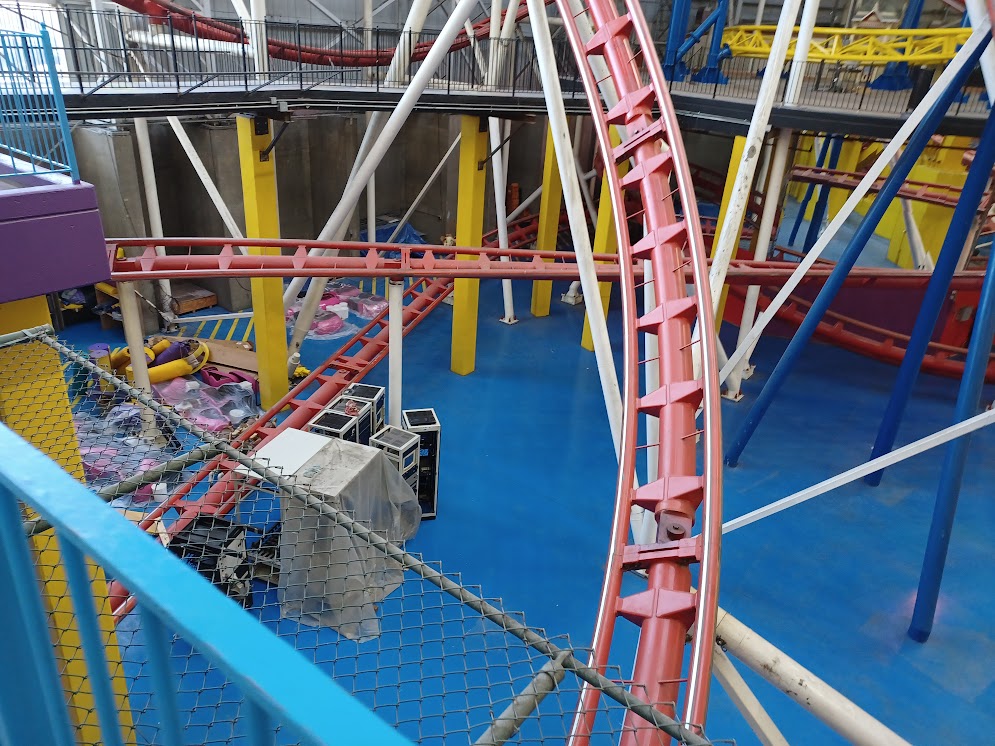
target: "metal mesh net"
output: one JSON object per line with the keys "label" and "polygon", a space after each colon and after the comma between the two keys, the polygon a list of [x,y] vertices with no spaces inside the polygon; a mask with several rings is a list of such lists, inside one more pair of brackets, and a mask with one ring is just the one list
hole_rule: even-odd
{"label": "metal mesh net", "polygon": [[[168,408],[156,414],[133,399],[124,381],[99,374],[87,358],[44,335],[0,347],[0,384],[6,391],[0,419],[155,538],[409,739],[422,744],[565,743],[580,702],[581,679],[571,669],[587,658],[564,638],[548,639],[540,630],[517,634],[511,628],[526,630],[521,616],[504,614],[498,599],[483,603],[481,591],[419,558],[404,554],[368,531],[381,527],[355,520],[334,497],[306,492],[292,480],[266,471],[268,465],[219,453],[238,430],[220,432],[223,442],[187,426]],[[163,705],[149,669],[141,605],[128,600],[125,589],[94,566],[92,577],[115,690],[131,718],[127,743],[163,743]],[[176,681],[175,704],[185,744],[225,744],[248,742],[249,726],[239,690],[189,642],[173,634],[170,653]],[[96,712],[86,704],[86,674],[73,630],[74,621],[53,532],[26,513],[25,530],[30,534],[68,698],[79,706],[75,714],[80,743],[95,743]],[[322,594],[341,611],[372,615],[374,625],[358,635],[348,629],[315,624],[287,611],[283,596],[290,590],[280,573],[291,554],[336,584],[312,587],[317,575],[305,575],[304,594]],[[602,695],[591,743],[616,743],[624,729],[646,729],[666,744],[670,738],[614,700]],[[282,529],[290,503],[312,500],[302,510],[306,520],[334,527],[327,544],[311,541],[297,545]],[[276,726],[276,743],[299,743],[299,736]],[[620,683],[619,672],[606,671],[607,678]]]}

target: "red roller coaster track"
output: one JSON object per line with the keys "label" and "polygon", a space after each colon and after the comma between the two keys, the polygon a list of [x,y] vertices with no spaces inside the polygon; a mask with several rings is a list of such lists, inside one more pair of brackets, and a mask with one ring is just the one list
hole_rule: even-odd
{"label": "red roller coaster track", "polygon": [[[154,21],[171,24],[175,30],[196,35],[200,39],[243,44],[251,43],[249,36],[241,26],[199,15],[190,9],[165,0],[114,0],[121,6],[148,16]],[[394,55],[395,49],[365,49],[361,50],[331,49],[301,45],[277,39],[267,39],[267,50],[270,57],[302,64],[351,67],[363,67],[385,65],[390,63]],[[410,62],[422,61],[435,40],[414,43],[411,48]],[[490,18],[473,26],[473,39],[485,39],[489,34]],[[464,31],[460,31],[450,49],[455,51],[469,47],[472,38]],[[523,5],[516,15],[518,21],[527,17],[527,11]],[[545,0],[548,5],[553,0]]]}

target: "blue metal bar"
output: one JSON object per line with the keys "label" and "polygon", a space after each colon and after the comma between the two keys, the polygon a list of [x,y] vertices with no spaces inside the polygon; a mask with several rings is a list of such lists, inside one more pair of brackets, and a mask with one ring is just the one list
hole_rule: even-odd
{"label": "blue metal bar", "polygon": [[264,709],[251,698],[247,698],[241,707],[246,719],[250,746],[273,746],[275,739],[275,733]]}
{"label": "blue metal bar", "polygon": [[666,46],[664,56],[663,69],[665,78],[669,81],[683,81],[686,75],[686,71],[683,64],[679,62],[678,51],[686,37],[691,6],[690,0],[674,0],[671,15]]}
{"label": "blue metal bar", "polygon": [[[723,49],[722,39],[728,14],[728,0],[719,0],[717,8],[701,27],[702,30],[708,25],[712,26],[709,48],[705,66],[691,77],[693,81],[710,84],[728,84],[728,79],[721,71],[721,62],[724,57],[722,53]],[[679,53],[682,59],[684,55]]]}
{"label": "blue metal bar", "polygon": [[58,119],[59,127],[62,137],[66,161],[71,176],[74,182],[79,182],[80,178],[65,105],[58,78],[58,73],[46,24],[41,24],[41,31],[42,44],[52,90],[52,99]]}
{"label": "blue metal bar", "polygon": [[76,623],[82,644],[86,664],[87,678],[94,698],[103,740],[103,746],[123,746],[119,718],[111,681],[111,674],[105,653],[103,637],[98,626],[98,611],[92,595],[92,589],[89,574],[83,554],[75,545],[59,536],[59,546],[67,580],[72,597]]}
{"label": "blue metal bar", "polygon": [[[885,71],[878,78],[867,86],[873,89],[882,90],[905,90],[912,87],[912,83],[909,73],[908,62],[889,62],[885,67]],[[925,0],[909,0],[902,18],[900,29],[915,29],[919,27],[922,12],[925,4]]]}
{"label": "blue metal bar", "polygon": [[[0,452],[5,456],[0,468],[0,486],[14,493],[115,578],[121,581],[137,598],[145,634],[149,634],[148,619],[160,620],[206,657],[249,698],[265,709],[272,723],[293,729],[301,740],[320,743],[374,743],[380,746],[410,746],[410,741],[398,733],[230,599],[224,596],[195,570],[148,537],[55,464],[8,429],[0,425]],[[9,495],[0,489],[0,505],[10,505]],[[12,524],[20,531],[20,518]],[[48,743],[37,739],[25,743]]]}
{"label": "blue metal bar", "polygon": [[[820,232],[826,215],[831,188],[830,184],[824,184],[820,186],[819,194],[807,232],[803,246],[803,250],[806,254],[814,245]],[[838,167],[843,141],[842,135],[830,138],[827,137],[827,141],[831,140],[832,144],[830,149],[828,169],[834,169]]]}
{"label": "blue metal bar", "polygon": [[[887,406],[870,456],[872,460],[892,450],[903,415],[918,376],[922,361],[934,331],[942,307],[947,297],[948,290],[995,163],[995,118],[990,113],[955,209],[932,275],[928,285]],[[875,486],[879,484],[883,475],[883,469],[866,476],[865,483]]]}
{"label": "blue metal bar", "polygon": [[[932,630],[940,588],[970,443],[970,436],[965,435],[947,446],[925,551],[915,604],[908,634],[915,641],[926,642]],[[975,414],[979,406],[995,330],[995,262],[989,259],[965,364],[965,368],[955,408],[954,422],[960,422]]]}
{"label": "blue metal bar", "polygon": [[171,663],[172,651],[172,634],[167,631],[155,610],[140,604],[137,606],[145,641],[145,648],[150,670],[155,703],[158,714],[159,731],[165,746],[183,746],[182,730],[179,719],[179,710],[176,695],[176,682]]}
{"label": "blue metal bar", "polygon": [[931,108],[910,138],[905,148],[841,256],[786,349],[726,453],[725,460],[729,466],[736,466],[740,456],[804,349],[815,330],[884,214],[941,121],[955,96],[975,66],[990,37],[978,46]]}
{"label": "blue metal bar", "polygon": [[[62,686],[49,633],[49,627],[26,538],[22,530],[22,517],[15,491],[0,483],[0,593],[5,600],[5,609],[0,615],[0,674],[0,733],[8,744],[51,744],[55,746],[72,746],[75,742],[72,727],[63,697]],[[11,459],[8,464],[17,464]]]}
{"label": "blue metal bar", "polygon": [[[805,193],[799,207],[788,241],[788,246],[793,246],[795,242],[801,224],[804,220],[804,216],[808,206],[814,194],[815,187],[815,183],[807,183]],[[816,167],[821,169],[825,165],[830,145],[830,136],[824,138],[816,160]]]}

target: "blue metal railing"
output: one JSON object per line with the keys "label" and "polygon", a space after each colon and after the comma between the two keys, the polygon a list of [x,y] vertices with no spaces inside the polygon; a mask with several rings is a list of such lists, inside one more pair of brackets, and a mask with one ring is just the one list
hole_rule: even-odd
{"label": "blue metal railing", "polygon": [[78,169],[52,47],[46,26],[42,25],[38,34],[6,30],[0,30],[0,165],[5,167],[0,177],[27,174],[40,175],[61,173],[70,175],[73,181],[79,181]]}
{"label": "blue metal railing", "polygon": [[7,603],[0,620],[0,731],[8,743],[71,746],[75,741],[32,555],[22,524],[22,503],[52,524],[59,546],[104,744],[122,744],[121,727],[86,561],[96,562],[108,576],[122,581],[137,598],[137,617],[144,636],[152,698],[159,721],[157,743],[174,746],[188,743],[185,719],[176,703],[179,680],[171,655],[174,643],[193,646],[237,687],[243,698],[238,709],[243,742],[255,746],[277,743],[277,728],[280,743],[365,743],[390,746],[410,743],[283,641],[266,629],[185,563],[169,553],[55,464],[4,426],[0,429],[0,574],[0,589]]}

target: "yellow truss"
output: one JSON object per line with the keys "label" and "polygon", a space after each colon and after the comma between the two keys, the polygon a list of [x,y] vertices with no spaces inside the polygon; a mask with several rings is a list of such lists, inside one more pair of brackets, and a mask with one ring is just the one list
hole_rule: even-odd
{"label": "yellow truss", "polygon": [[[968,28],[921,29],[864,29],[815,27],[808,59],[814,61],[853,62],[868,64],[882,64],[890,62],[906,62],[912,64],[934,64],[948,62],[955,55],[958,48],[966,42],[972,30]],[[723,42],[729,46],[734,56],[768,58],[776,26],[728,26],[723,35]],[[793,59],[796,37],[789,44],[788,59]]]}

